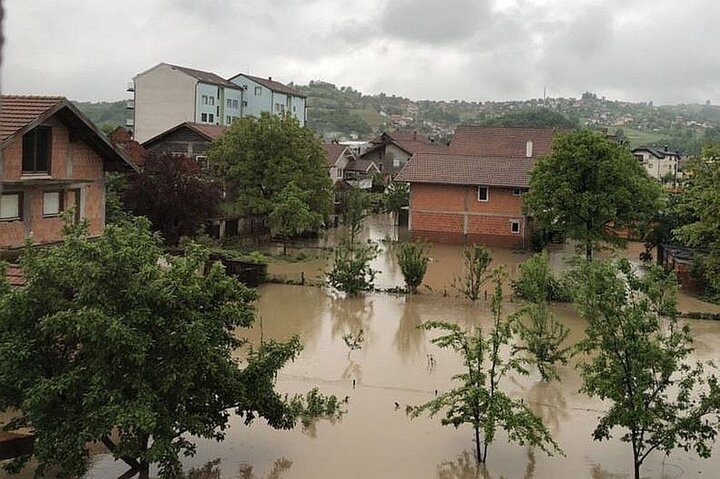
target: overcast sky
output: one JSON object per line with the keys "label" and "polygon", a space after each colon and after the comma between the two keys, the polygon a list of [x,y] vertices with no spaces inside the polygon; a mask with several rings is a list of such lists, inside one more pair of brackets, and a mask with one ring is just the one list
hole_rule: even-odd
{"label": "overcast sky", "polygon": [[3,93],[58,94],[77,100],[113,100],[126,98],[125,85],[136,74],[160,62],[174,63],[230,76],[242,71],[287,82],[306,83],[313,78],[353,87],[365,93],[383,92],[419,99],[507,100],[541,97],[545,86],[549,96],[579,97],[584,90],[614,99],[663,103],[720,101],[720,0],[217,0],[6,0],[6,42],[2,70]]}

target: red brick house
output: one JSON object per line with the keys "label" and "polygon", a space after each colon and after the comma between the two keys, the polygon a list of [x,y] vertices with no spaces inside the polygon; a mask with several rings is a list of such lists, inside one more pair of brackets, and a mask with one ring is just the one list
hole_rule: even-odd
{"label": "red brick house", "polygon": [[528,242],[529,222],[522,210],[523,202],[522,197],[529,187],[529,174],[537,157],[551,152],[554,129],[538,129],[483,127],[460,127],[445,153],[416,153],[398,174],[395,180],[410,183],[409,229],[414,237],[447,242],[470,241],[526,248]]}
{"label": "red brick house", "polygon": [[100,236],[105,222],[105,193],[104,174],[108,171],[131,171],[136,168],[72,103],[62,97],[2,96],[0,107],[0,147],[2,151],[0,199],[0,249],[19,248],[29,237],[37,244],[48,244],[61,240],[62,219],[60,213],[74,206],[77,219],[88,220],[90,236]]}
{"label": "red brick house", "polygon": [[384,133],[371,141],[372,146],[360,156],[360,159],[374,162],[383,174],[392,175],[398,172],[414,154],[423,153],[438,153],[446,151],[446,146],[437,144],[430,138],[415,131],[396,131],[388,133]]}

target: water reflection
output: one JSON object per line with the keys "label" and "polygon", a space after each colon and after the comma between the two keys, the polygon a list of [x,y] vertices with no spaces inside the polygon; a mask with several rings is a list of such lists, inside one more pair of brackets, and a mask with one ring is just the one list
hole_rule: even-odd
{"label": "water reflection", "polygon": [[283,474],[285,472],[289,470],[293,464],[293,462],[283,457],[276,460],[268,474],[264,476],[258,476],[253,471],[253,467],[244,463],[240,467],[240,472],[238,477],[241,479],[279,479]]}
{"label": "water reflection", "polygon": [[526,394],[527,400],[533,411],[541,418],[543,422],[548,428],[556,433],[560,430],[560,425],[569,419],[565,394],[560,383],[555,381],[551,382],[539,381],[527,390]]}
{"label": "water reflection", "polygon": [[[422,323],[418,305],[415,297],[408,297],[405,302],[394,339],[394,344],[399,354],[406,363],[411,362],[421,355],[425,354],[427,341],[425,331],[419,328]],[[433,364],[428,364],[429,368]]]}

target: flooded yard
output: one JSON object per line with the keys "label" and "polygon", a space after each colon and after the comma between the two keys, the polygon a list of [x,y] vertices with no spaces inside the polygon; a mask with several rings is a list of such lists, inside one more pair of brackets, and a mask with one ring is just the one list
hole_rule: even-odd
{"label": "flooded yard", "polygon": [[[561,382],[543,383],[536,371],[527,377],[508,377],[503,387],[530,405],[543,419],[565,454],[548,457],[542,452],[507,443],[501,432],[491,446],[487,468],[476,469],[470,427],[442,427],[439,418],[422,417],[411,421],[405,416],[404,406],[421,404],[451,386],[451,376],[461,370],[460,358],[429,343],[434,334],[416,327],[427,320],[446,320],[465,326],[490,326],[489,303],[482,301],[474,305],[452,294],[451,279],[461,271],[460,246],[433,245],[431,262],[421,296],[409,297],[380,293],[347,299],[323,288],[270,284],[261,287],[255,328],[248,333],[253,341],[265,338],[285,339],[299,334],[305,347],[299,358],[278,375],[278,389],[289,393],[304,392],[314,387],[348,400],[347,413],[338,423],[322,421],[306,429],[275,431],[260,421],[247,428],[235,417],[223,443],[198,440],[196,456],[182,460],[190,477],[198,479],[225,478],[257,479],[370,478],[418,479],[529,478],[615,479],[629,477],[632,464],[631,446],[618,440],[595,443],[590,435],[605,404],[578,393],[581,383],[573,361],[559,369]],[[702,460],[691,454],[679,452],[668,457],[653,454],[644,467],[644,478],[720,477],[720,448],[710,460]],[[272,262],[270,271],[273,275],[319,277],[329,262],[317,247],[333,245],[332,236],[292,252],[307,252],[313,259],[291,263]],[[720,353],[720,322],[690,321],[697,348],[693,359],[714,360]],[[382,242],[383,253],[375,260],[374,267],[381,271],[376,280],[377,287],[388,288],[403,285],[389,242]],[[109,455],[97,452],[89,477],[114,479],[126,470]],[[571,331],[569,343],[582,339],[584,324],[570,305],[554,305],[552,311]],[[387,217],[374,217],[368,224],[364,237],[378,241],[398,235]],[[507,264],[512,276],[530,254],[494,249],[494,264]],[[720,309],[683,294],[680,308],[716,312]],[[363,330],[366,336],[361,349],[351,353],[341,336]],[[572,249],[559,248],[551,253],[552,265],[561,270]],[[519,304],[507,301],[505,313],[510,314]],[[636,258],[635,245],[622,254]],[[31,477],[31,470],[20,476]]]}

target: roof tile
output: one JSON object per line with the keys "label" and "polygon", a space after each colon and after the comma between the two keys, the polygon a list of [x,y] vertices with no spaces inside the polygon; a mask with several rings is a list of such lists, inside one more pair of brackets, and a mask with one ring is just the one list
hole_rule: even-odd
{"label": "roof tile", "polygon": [[457,128],[453,139],[448,147],[448,153],[459,155],[470,155],[492,157],[525,157],[527,142],[532,140],[532,156],[537,157],[549,154],[552,150],[553,139],[558,130],[546,128],[483,127],[479,126],[462,126]]}
{"label": "roof tile", "polygon": [[41,117],[46,112],[60,103],[65,101],[65,98],[54,96],[28,96],[2,95],[0,109],[0,141],[1,143],[33,121]]}

